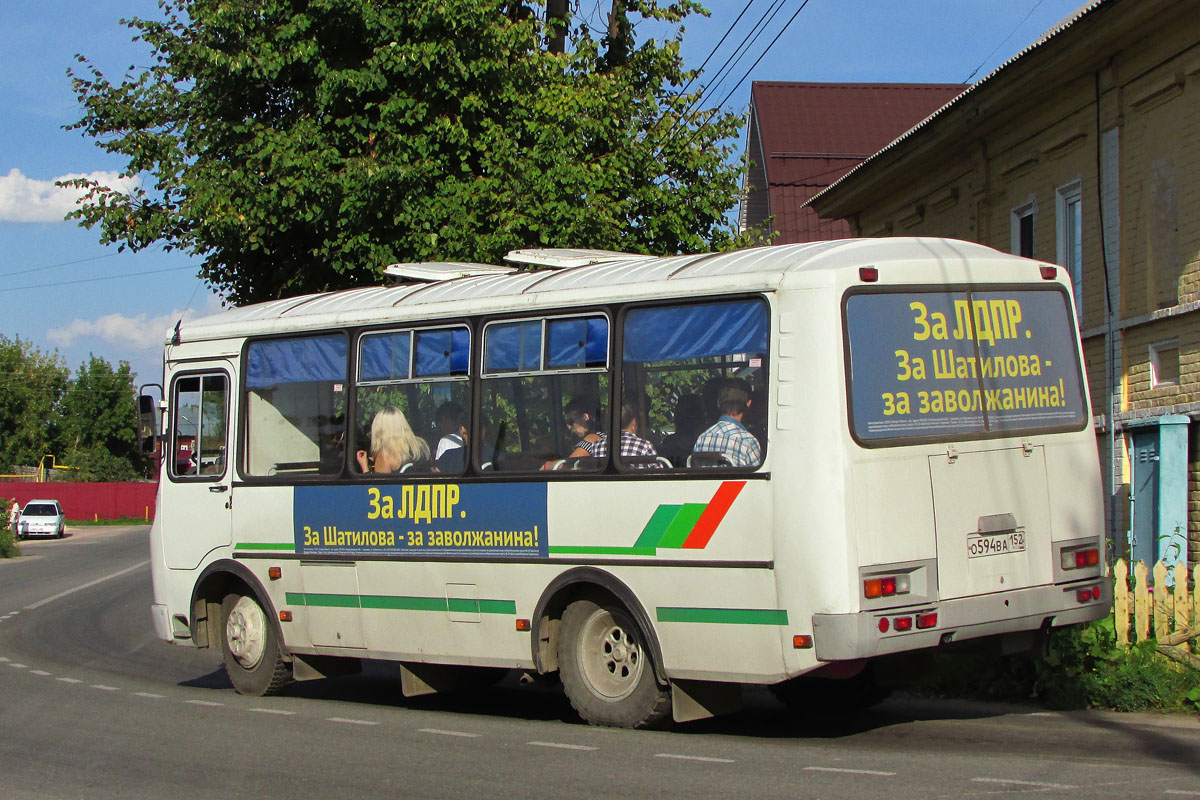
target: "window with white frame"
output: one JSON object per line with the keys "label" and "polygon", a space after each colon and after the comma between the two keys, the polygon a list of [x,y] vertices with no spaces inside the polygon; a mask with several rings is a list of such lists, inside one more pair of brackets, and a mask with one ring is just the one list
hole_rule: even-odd
{"label": "window with white frame", "polygon": [[1150,347],[1150,358],[1151,388],[1178,385],[1180,377],[1180,365],[1179,342],[1178,338],[1154,343]]}
{"label": "window with white frame", "polygon": [[1082,221],[1081,184],[1079,179],[1058,188],[1056,195],[1056,219],[1057,263],[1066,269],[1070,275],[1075,299],[1077,319],[1082,323],[1082,275],[1083,271],[1082,258],[1082,240],[1083,236]]}
{"label": "window with white frame", "polygon": [[1029,258],[1034,257],[1034,228],[1036,216],[1036,205],[1032,198],[1026,203],[1011,210],[1011,252],[1018,255]]}

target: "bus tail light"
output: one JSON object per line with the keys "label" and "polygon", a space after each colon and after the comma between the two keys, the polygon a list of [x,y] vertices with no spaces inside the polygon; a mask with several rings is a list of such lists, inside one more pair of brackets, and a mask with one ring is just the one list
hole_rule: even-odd
{"label": "bus tail light", "polygon": [[1077,591],[1077,601],[1081,603],[1090,602],[1094,600],[1099,600],[1101,596],[1101,587],[1098,585],[1092,587],[1081,589]]}
{"label": "bus tail light", "polygon": [[1057,276],[1057,267],[1052,265],[1042,265],[1040,268],[1041,277],[1046,280],[1054,280]]}
{"label": "bus tail light", "polygon": [[897,617],[893,620],[894,627],[897,632],[903,632],[912,630],[913,626],[913,618],[910,616],[903,616]]}
{"label": "bus tail light", "polygon": [[938,618],[938,613],[936,611],[918,614],[916,617],[916,627],[919,629],[926,629],[936,627]]}
{"label": "bus tail light", "polygon": [[875,267],[860,267],[859,272],[859,277],[862,282],[876,282],[878,279],[878,269]]}
{"label": "bus tail light", "polygon": [[909,593],[910,589],[909,575],[901,575],[877,577],[864,580],[864,596],[871,599]]}
{"label": "bus tail light", "polygon": [[1068,550],[1064,549],[1061,554],[1061,566],[1063,570],[1070,570],[1096,566],[1099,562],[1099,548],[1092,546]]}

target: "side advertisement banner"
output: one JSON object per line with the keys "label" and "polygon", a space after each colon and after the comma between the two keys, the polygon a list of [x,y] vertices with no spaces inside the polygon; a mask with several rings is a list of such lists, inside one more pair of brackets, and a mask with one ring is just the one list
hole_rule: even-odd
{"label": "side advertisement banner", "polygon": [[384,554],[424,556],[519,557],[546,557],[548,553],[546,484],[533,482],[506,484],[459,484],[447,483],[340,486],[297,486],[294,491],[293,513],[296,553],[319,555],[367,555]]}

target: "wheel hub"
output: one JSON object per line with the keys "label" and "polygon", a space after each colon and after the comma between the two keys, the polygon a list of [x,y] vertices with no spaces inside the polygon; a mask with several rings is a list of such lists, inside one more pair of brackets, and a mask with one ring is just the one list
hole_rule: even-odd
{"label": "wheel hub", "polygon": [[580,654],[583,675],[595,693],[611,701],[621,700],[630,695],[636,688],[642,675],[643,665],[639,644],[627,634],[630,626],[605,609],[598,609],[585,623],[579,640]]}
{"label": "wheel hub", "polygon": [[248,670],[254,669],[261,661],[265,652],[266,632],[266,620],[261,608],[252,599],[243,596],[238,601],[230,613],[226,623],[226,641],[229,651],[242,667]]}

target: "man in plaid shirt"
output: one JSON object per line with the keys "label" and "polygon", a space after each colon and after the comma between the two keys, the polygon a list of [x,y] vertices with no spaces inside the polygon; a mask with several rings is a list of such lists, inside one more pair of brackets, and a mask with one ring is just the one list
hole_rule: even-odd
{"label": "man in plaid shirt", "polygon": [[731,465],[737,467],[755,467],[761,462],[761,448],[757,439],[743,426],[742,419],[751,403],[750,391],[741,382],[732,380],[725,383],[718,392],[717,405],[723,416],[717,422],[699,436],[693,448],[694,453],[718,453]]}

